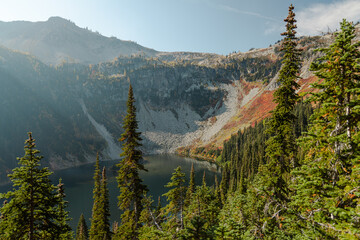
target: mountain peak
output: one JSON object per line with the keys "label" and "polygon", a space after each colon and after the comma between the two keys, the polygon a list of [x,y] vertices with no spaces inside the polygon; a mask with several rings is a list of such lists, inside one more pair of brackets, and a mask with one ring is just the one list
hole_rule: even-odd
{"label": "mountain peak", "polygon": [[68,24],[75,25],[75,23],[70,20],[63,18],[59,16],[51,16],[53,17],[48,17],[50,18],[46,21],[49,23],[62,24]]}
{"label": "mountain peak", "polygon": [[52,16],[47,21],[39,22],[29,22],[25,21],[15,22],[4,22],[0,24],[0,44],[8,48],[19,51],[30,53],[45,63],[50,64],[58,64],[64,61],[88,64],[92,64],[111,60],[121,55],[127,56],[142,53],[148,56],[155,56],[156,51],[139,45],[135,43],[107,37],[95,32],[90,31],[79,27],[72,21],[58,16]]}

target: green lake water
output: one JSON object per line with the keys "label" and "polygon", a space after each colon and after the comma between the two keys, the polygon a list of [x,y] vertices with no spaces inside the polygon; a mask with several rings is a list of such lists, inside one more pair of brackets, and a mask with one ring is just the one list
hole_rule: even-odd
{"label": "green lake water", "polygon": [[[145,166],[148,172],[141,172],[140,175],[144,183],[149,187],[149,195],[152,195],[156,204],[159,195],[160,196],[169,190],[163,186],[168,183],[173,172],[177,166],[181,166],[186,175],[188,181],[190,171],[192,163],[194,164],[196,184],[201,184],[203,172],[206,171],[206,181],[209,186],[213,186],[215,174],[219,180],[221,176],[220,172],[215,165],[204,161],[198,161],[190,158],[186,158],[173,155],[163,155],[152,155],[144,157],[145,162]],[[68,210],[72,219],[70,223],[71,227],[75,230],[80,214],[83,213],[89,227],[93,201],[92,197],[93,183],[94,164],[89,164],[67,169],[55,172],[52,177],[55,186],[60,176],[65,186],[66,200],[69,201],[68,206]],[[121,212],[117,209],[117,197],[119,194],[115,177],[117,172],[113,166],[119,161],[100,161],[101,168],[106,165],[107,171],[109,192],[110,196],[110,209],[111,213],[110,222],[116,221],[120,221]],[[0,192],[4,192],[10,189],[10,185],[0,186]],[[163,196],[161,201],[165,204],[166,200]]]}

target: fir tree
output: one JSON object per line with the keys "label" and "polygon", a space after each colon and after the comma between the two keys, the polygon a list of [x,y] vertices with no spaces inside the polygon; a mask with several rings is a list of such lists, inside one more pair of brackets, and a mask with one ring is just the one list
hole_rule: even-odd
{"label": "fir tree", "polygon": [[187,189],[186,196],[185,205],[188,206],[191,200],[192,196],[195,191],[195,177],[194,164],[192,163],[190,174],[189,185]]}
{"label": "fir tree", "polygon": [[[218,224],[218,215],[220,211],[221,202],[218,199],[215,192],[215,189],[206,185],[205,181],[203,181],[202,185],[197,187],[189,206],[187,207],[185,216],[186,222],[186,230],[189,234],[189,236],[193,236],[193,230],[198,231],[203,231],[208,233],[213,232],[216,228]],[[201,222],[197,221],[202,218]]]}
{"label": "fir tree", "polygon": [[62,239],[65,240],[72,239],[73,235],[73,233],[71,230],[71,228],[68,223],[71,219],[68,215],[70,213],[66,210],[68,202],[64,200],[66,196],[64,188],[64,183],[63,185],[62,180],[60,177],[59,182],[57,186],[57,190],[58,194],[57,195],[59,202],[58,206],[57,207],[57,212],[59,216],[58,224],[63,233],[60,233],[58,240]]}
{"label": "fir tree", "polygon": [[92,215],[90,229],[89,233],[90,237],[90,240],[95,239],[93,240],[98,239],[97,235],[99,231],[98,230],[98,225],[101,220],[101,205],[100,201],[101,195],[101,178],[100,173],[99,158],[99,154],[97,154],[95,165],[94,178],[93,176],[94,181],[93,198],[94,203],[93,201]]}
{"label": "fir tree", "polygon": [[268,128],[266,132],[270,137],[266,142],[266,151],[267,163],[261,167],[259,173],[254,180],[248,193],[249,201],[247,201],[261,211],[257,213],[260,217],[256,217],[251,225],[256,229],[252,230],[259,236],[267,236],[273,239],[283,239],[287,233],[286,228],[282,222],[286,214],[287,206],[289,199],[289,189],[288,184],[290,171],[296,164],[296,145],[294,131],[295,118],[294,111],[294,107],[299,98],[296,91],[299,87],[296,81],[300,70],[300,53],[298,49],[295,34],[296,23],[293,5],[290,5],[288,17],[284,20],[286,23],[286,31],[282,34],[284,37],[282,44],[283,59],[278,81],[280,85],[278,89],[274,92],[274,102],[277,104],[268,123]]}
{"label": "fir tree", "polygon": [[311,94],[309,100],[318,105],[311,118],[312,123],[308,132],[301,140],[301,144],[306,152],[302,167],[293,172],[296,177],[295,186],[296,194],[293,198],[292,204],[299,219],[304,220],[301,233],[305,233],[312,238],[329,238],[356,239],[360,238],[359,204],[360,192],[360,166],[359,162],[360,156],[360,135],[359,131],[360,121],[360,74],[360,61],[359,42],[354,43],[355,29],[353,24],[343,20],[341,24],[341,31],[335,34],[335,41],[327,48],[318,49],[324,54],[310,66],[319,79],[318,83],[313,84],[314,88],[320,90]]}
{"label": "fir tree", "polygon": [[268,124],[267,134],[271,135],[266,144],[266,155],[269,161],[265,167],[269,173],[269,190],[276,196],[278,200],[283,201],[287,199],[288,190],[286,184],[286,180],[291,168],[296,165],[296,145],[294,131],[294,124],[296,119],[293,111],[296,103],[300,99],[296,92],[299,87],[297,80],[300,68],[300,54],[297,46],[295,34],[296,22],[295,18],[294,7],[290,4],[288,17],[284,20],[286,23],[286,32],[282,33],[285,37],[282,43],[283,60],[278,81],[280,85],[278,89],[274,93],[274,102],[278,104],[273,111]]}
{"label": "fir tree", "polygon": [[123,142],[122,152],[121,155],[123,158],[118,165],[119,169],[117,178],[118,186],[120,190],[120,194],[118,198],[118,205],[120,209],[125,211],[124,212],[121,217],[121,223],[116,234],[117,238],[133,239],[137,237],[137,231],[140,226],[139,220],[142,209],[142,201],[144,192],[147,192],[147,187],[143,184],[141,179],[139,176],[139,171],[146,171],[141,161],[142,159],[142,152],[138,149],[141,145],[140,133],[137,132],[138,124],[136,120],[136,109],[134,104],[135,100],[133,94],[133,90],[130,83],[127,105],[127,115],[125,116],[123,126],[124,132],[119,140]]}
{"label": "fir tree", "polygon": [[203,186],[205,187],[206,185],[206,174],[205,169],[203,172],[202,185]]}
{"label": "fir tree", "polygon": [[97,156],[95,167],[93,196],[94,200],[92,217],[91,221],[90,236],[90,240],[94,239],[95,240],[106,240],[111,239],[111,235],[109,219],[110,215],[109,204],[109,194],[107,186],[106,169],[104,166],[101,177],[100,178],[99,156]]}
{"label": "fir tree", "polygon": [[88,240],[89,238],[88,234],[88,230],[86,222],[83,214],[81,214],[80,217],[77,227],[76,234],[76,240]]}
{"label": "fir tree", "polygon": [[[186,194],[185,177],[185,173],[183,173],[180,166],[175,169],[175,172],[172,174],[171,181],[164,187],[171,188],[167,193],[163,194],[163,195],[167,197],[169,203],[167,207],[168,211],[168,213],[172,213],[173,216],[172,219],[176,220],[176,226],[180,227],[180,229],[183,229],[184,225],[183,219],[184,211],[184,205]],[[181,219],[176,219],[178,218],[177,215]]]}
{"label": "fir tree", "polygon": [[218,180],[217,177],[217,175],[215,175],[215,180],[214,178],[215,186],[215,190],[214,188],[215,192],[216,198],[219,203],[222,203],[221,198],[221,193]]}
{"label": "fir tree", "polygon": [[[63,201],[63,191],[60,195],[56,191],[57,187],[51,184],[49,177],[52,173],[46,168],[40,168],[40,161],[43,157],[38,155],[40,153],[36,148],[35,141],[32,137],[32,133],[28,133],[29,138],[25,142],[25,154],[23,158],[18,158],[20,166],[14,169],[12,174],[8,174],[13,184],[14,189],[5,194],[1,194],[0,198],[4,198],[8,199],[0,209],[1,216],[0,221],[0,230],[2,239],[28,239],[32,240],[39,239],[61,239],[61,237],[69,233],[69,228],[66,222],[67,218],[65,208],[66,204]],[[62,208],[61,212],[57,211]]]}
{"label": "fir tree", "polygon": [[103,167],[101,182],[100,193],[101,216],[99,224],[99,231],[98,235],[100,235],[102,240],[110,240],[111,238],[110,224],[109,220],[110,214],[109,197],[109,193],[107,185],[106,169],[107,168]]}
{"label": "fir tree", "polygon": [[208,233],[206,228],[205,226],[206,220],[204,219],[199,216],[194,216],[194,217],[190,222],[190,226],[186,227],[187,233],[186,239],[200,240],[201,239],[209,239]]}

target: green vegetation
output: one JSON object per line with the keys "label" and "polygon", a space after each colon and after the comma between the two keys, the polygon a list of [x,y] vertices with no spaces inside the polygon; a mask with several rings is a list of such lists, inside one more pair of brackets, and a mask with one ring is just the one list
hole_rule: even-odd
{"label": "green vegetation", "polygon": [[29,137],[25,142],[25,153],[24,157],[18,159],[20,166],[14,169],[12,174],[9,174],[9,177],[13,183],[14,189],[4,194],[0,194],[0,198],[5,199],[3,206],[0,209],[0,234],[1,239],[28,239],[32,240],[39,239],[66,239],[72,235],[71,230],[67,222],[69,219],[65,210],[66,204],[64,201],[64,196],[61,181],[57,192],[57,187],[51,184],[49,177],[52,173],[46,168],[40,168],[40,161],[43,157],[38,155],[40,152],[36,149],[35,140],[29,132]]}
{"label": "green vegetation", "polygon": [[90,232],[90,240],[106,240],[111,239],[111,235],[109,219],[110,215],[109,208],[109,195],[107,185],[106,171],[104,166],[101,176],[100,174],[99,155],[97,155],[95,167],[94,180],[94,184],[93,197],[94,201],[92,211],[91,225]]}
{"label": "green vegetation", "polygon": [[301,168],[296,169],[292,172],[296,180],[293,185],[295,193],[292,199],[292,204],[305,226],[306,234],[310,238],[320,237],[330,239],[336,238],[353,239],[360,237],[359,224],[359,181],[360,137],[359,133],[360,113],[359,109],[360,79],[358,74],[360,69],[359,62],[360,58],[359,43],[353,43],[355,30],[353,24],[343,20],[341,24],[341,32],[336,33],[335,41],[330,47],[319,49],[324,55],[312,64],[311,68],[322,81],[312,86],[320,91],[312,94],[308,100],[318,105],[311,118],[311,123],[308,133],[300,138],[300,144],[306,153]]}
{"label": "green vegetation", "polygon": [[[354,41],[355,29],[353,24],[343,20],[340,32],[336,33],[334,43],[328,47],[319,49],[322,56],[312,63],[311,69],[319,79],[304,102],[296,94],[301,55],[296,44],[294,10],[291,4],[286,20],[286,30],[282,44],[283,59],[279,77],[280,87],[274,92],[274,101],[277,105],[271,117],[232,136],[224,145],[219,163],[222,167],[221,184],[215,177],[213,186],[207,186],[204,173],[201,186],[194,185],[195,171],[192,165],[188,186],[185,175],[180,167],[176,168],[166,187],[170,189],[164,195],[168,203],[162,207],[160,198],[155,206],[152,197],[147,195],[148,190],[139,175],[139,171],[146,171],[142,163],[141,140],[136,119],[135,101],[131,84],[128,91],[127,112],[123,124],[124,131],[120,139],[123,145],[117,179],[119,190],[118,207],[123,211],[120,224],[114,223],[110,231],[109,197],[105,167],[101,175],[98,155],[95,165],[93,198],[94,202],[89,235],[84,217],[80,216],[75,239],[162,239],[360,239],[360,74],[360,43]],[[52,173],[46,168],[41,168],[39,151],[35,149],[35,142],[30,132],[25,144],[25,156],[19,159],[19,165],[9,176],[15,189],[0,196],[5,201],[0,210],[0,239],[71,239],[73,234],[68,224],[69,218],[66,210],[65,191],[61,179],[57,187],[51,184],[49,177]],[[198,148],[195,154],[202,154],[204,148]],[[220,156],[219,149],[212,153]],[[154,65],[159,60],[153,60]]]}
{"label": "green vegetation", "polygon": [[186,193],[185,178],[185,174],[182,172],[181,167],[177,167],[171,178],[171,181],[164,187],[171,188],[168,192],[163,195],[167,197],[167,201],[169,202],[168,207],[166,210],[166,215],[170,215],[167,221],[170,226],[167,227],[172,228],[180,228],[181,231],[184,227],[184,209]]}
{"label": "green vegetation", "polygon": [[115,239],[136,239],[138,235],[138,230],[141,226],[140,221],[139,221],[141,212],[143,209],[142,202],[144,195],[147,191],[146,185],[142,184],[142,180],[139,176],[139,171],[146,171],[143,164],[141,163],[142,157],[142,152],[138,149],[141,145],[140,140],[141,142],[140,134],[137,130],[138,126],[136,119],[136,109],[134,105],[135,99],[134,99],[132,86],[130,84],[127,105],[127,115],[125,116],[123,126],[124,132],[119,140],[123,142],[123,146],[121,155],[123,158],[118,165],[119,169],[117,179],[120,192],[118,205],[120,209],[124,211],[121,217],[121,224],[115,234]]}
{"label": "green vegetation", "polygon": [[88,240],[89,236],[88,235],[88,228],[83,214],[81,214],[79,220],[77,227],[76,233],[76,237],[75,240]]}
{"label": "green vegetation", "polygon": [[288,234],[286,229],[283,225],[282,220],[287,213],[287,204],[290,192],[288,185],[290,178],[289,174],[291,169],[297,166],[296,153],[296,147],[294,129],[295,116],[293,113],[294,107],[299,98],[296,91],[300,86],[296,81],[298,77],[300,65],[299,52],[297,46],[295,34],[296,24],[295,15],[293,11],[294,7],[290,5],[288,17],[284,20],[286,23],[286,31],[281,34],[285,36],[282,45],[283,59],[278,81],[280,85],[273,94],[276,105],[268,122],[268,127],[266,131],[269,137],[266,143],[266,163],[261,166],[254,182],[255,184],[249,184],[249,190],[251,194],[263,196],[262,201],[257,200],[258,210],[262,215],[262,219],[256,219],[252,222],[254,226],[253,228],[257,233],[258,236],[269,235],[273,238],[282,238]]}

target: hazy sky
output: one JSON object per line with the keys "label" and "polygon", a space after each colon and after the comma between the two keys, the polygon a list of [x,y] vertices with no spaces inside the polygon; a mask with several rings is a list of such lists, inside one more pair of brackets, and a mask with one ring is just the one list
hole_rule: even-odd
{"label": "hazy sky", "polygon": [[2,0],[0,10],[0,21],[24,20],[35,21],[45,21],[51,16],[59,16],[70,20],[81,27],[87,27],[106,36],[114,36],[123,40],[132,40],[144,46],[161,51],[185,51],[208,52],[227,54],[234,51],[246,51],[252,47],[257,48],[267,47],[281,38],[280,33],[284,31],[284,24],[283,19],[287,16],[289,3],[294,3],[296,16],[298,23],[298,32],[302,35],[313,35],[339,28],[339,23],[342,18],[356,22],[360,19],[360,0],[295,0],[291,1],[285,0]]}

